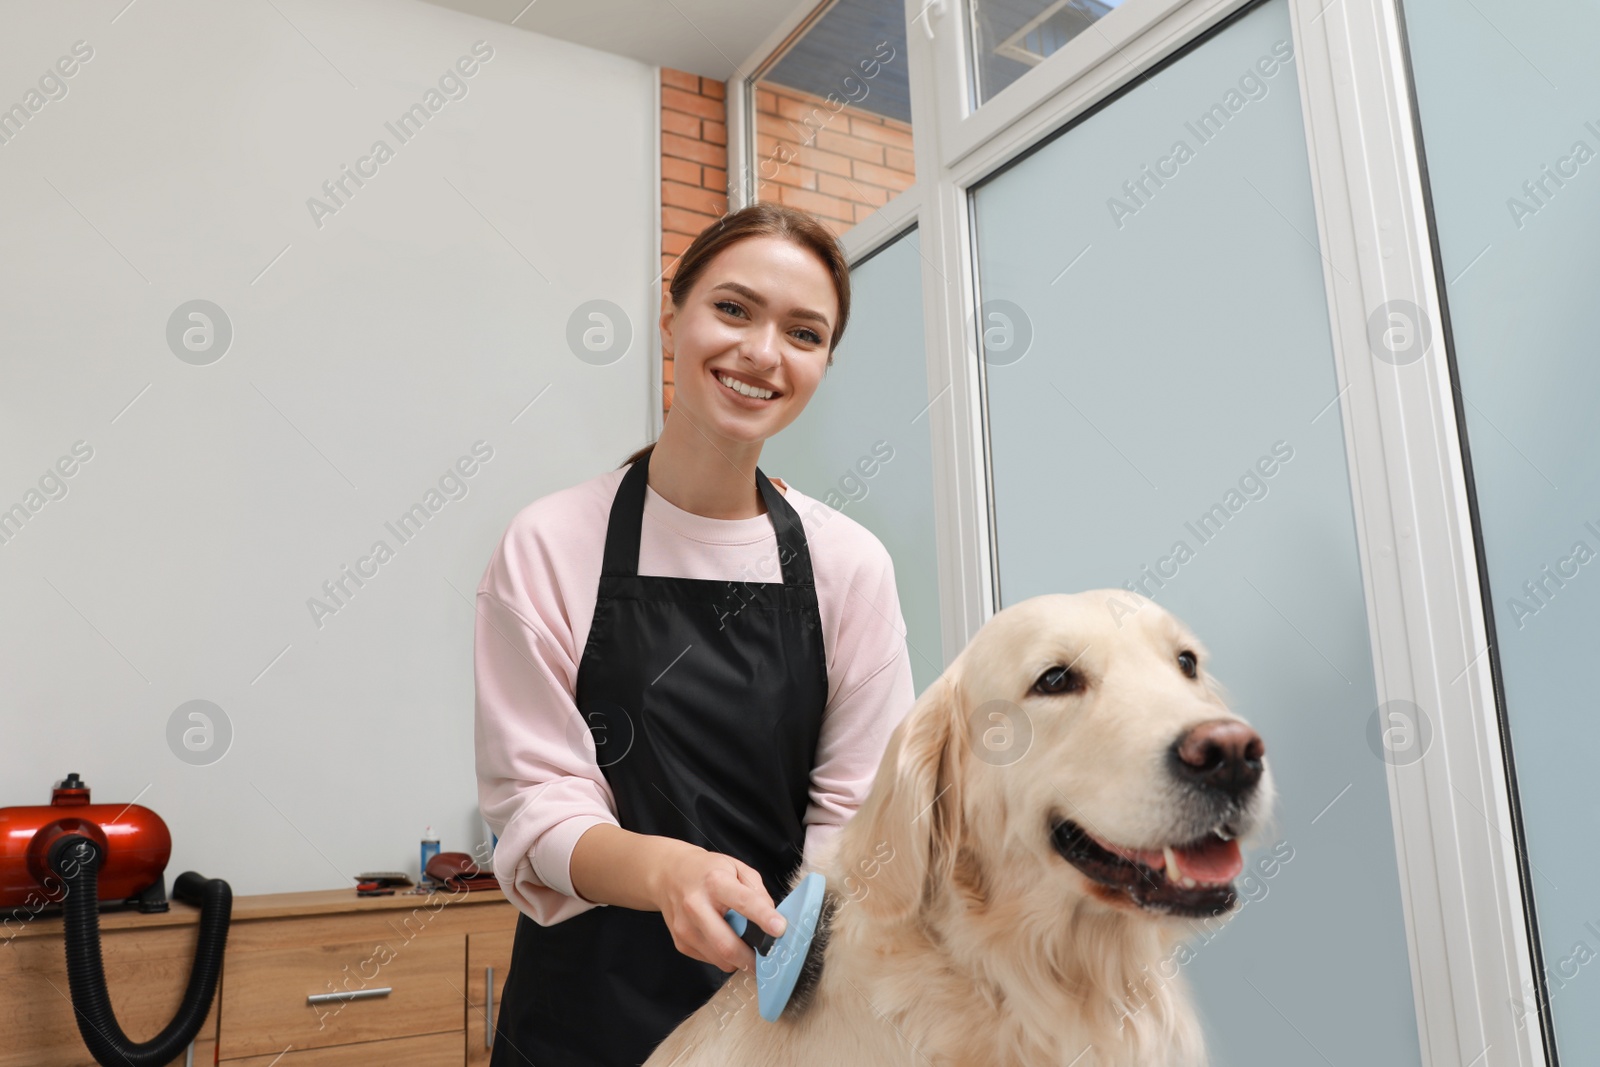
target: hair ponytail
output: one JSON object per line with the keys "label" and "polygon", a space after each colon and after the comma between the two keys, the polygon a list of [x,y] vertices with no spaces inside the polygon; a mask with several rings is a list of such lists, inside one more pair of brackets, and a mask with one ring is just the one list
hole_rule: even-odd
{"label": "hair ponytail", "polygon": [[655,442],[651,442],[637,450],[627,457],[619,467],[627,467],[632,465],[652,452]]}

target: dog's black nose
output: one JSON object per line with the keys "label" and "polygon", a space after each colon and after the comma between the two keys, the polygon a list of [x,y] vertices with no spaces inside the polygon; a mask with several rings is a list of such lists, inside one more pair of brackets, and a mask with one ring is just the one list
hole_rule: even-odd
{"label": "dog's black nose", "polygon": [[1174,766],[1179,775],[1200,785],[1237,797],[1255,787],[1262,775],[1262,760],[1265,751],[1264,742],[1250,726],[1238,720],[1220,719],[1201,723],[1179,738],[1172,748]]}

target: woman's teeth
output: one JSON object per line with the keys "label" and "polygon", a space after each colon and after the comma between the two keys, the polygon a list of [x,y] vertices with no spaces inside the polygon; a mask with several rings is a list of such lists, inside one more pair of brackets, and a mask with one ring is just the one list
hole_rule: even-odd
{"label": "woman's teeth", "polygon": [[775,395],[772,391],[751,386],[730,377],[720,375],[716,375],[718,381],[729,388],[745,396],[758,399],[768,399]]}

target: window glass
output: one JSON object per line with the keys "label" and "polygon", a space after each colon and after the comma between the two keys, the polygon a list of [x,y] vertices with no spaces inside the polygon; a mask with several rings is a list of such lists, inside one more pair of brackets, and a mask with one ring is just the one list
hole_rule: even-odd
{"label": "window glass", "polygon": [[1238,911],[1225,926],[1208,919],[1128,995],[1132,1011],[1148,1001],[1152,985],[1182,977],[1197,996],[1214,1064],[1253,1067],[1332,1063],[1416,1067],[1421,1061],[1385,761],[1410,757],[1382,744],[1371,649],[1292,36],[1286,0],[1272,0],[1246,12],[974,192],[973,196],[1000,597],[1005,605],[1041,593],[1136,587],[1188,623],[1207,646],[1232,707],[1261,732],[1279,791],[1276,819],[1265,837],[1246,848]]}
{"label": "window glass", "polygon": [[[1538,1026],[1538,998],[1547,998],[1562,1063],[1587,1063],[1600,1051],[1600,917],[1592,887],[1600,877],[1600,857],[1586,844],[1600,823],[1600,795],[1593,763],[1600,746],[1600,718],[1594,714],[1591,666],[1600,636],[1600,362],[1596,358],[1593,310],[1600,279],[1600,72],[1593,53],[1600,36],[1600,9],[1585,0],[1477,0],[1465,5],[1437,0],[1406,0],[1404,11],[1474,490],[1506,723],[1510,731],[1527,866],[1542,953],[1542,990],[1527,986],[1506,1007],[1522,1026]],[[1441,357],[1442,332],[1430,326],[1430,352],[1420,342],[1391,357],[1397,374],[1420,372],[1419,359]]]}
{"label": "window glass", "polygon": [[969,0],[972,51],[973,95],[976,102],[981,105],[1116,8],[1123,0]]}
{"label": "window glass", "polygon": [[827,8],[790,47],[752,81],[753,159],[748,162],[755,199],[783,203],[813,212],[841,236],[915,181],[904,9],[899,0],[840,0]]}

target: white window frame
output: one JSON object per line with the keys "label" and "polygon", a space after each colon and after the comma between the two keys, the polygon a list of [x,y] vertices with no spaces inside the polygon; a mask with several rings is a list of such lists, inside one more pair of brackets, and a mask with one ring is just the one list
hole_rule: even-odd
{"label": "white window frame", "polygon": [[[1379,700],[1409,699],[1433,715],[1434,751],[1413,765],[1388,767],[1391,807],[1424,1061],[1430,1065],[1545,1065],[1545,1034],[1535,1018],[1519,1028],[1512,1006],[1532,978],[1528,916],[1520,884],[1504,760],[1452,381],[1446,351],[1400,16],[1396,0],[1289,0],[1324,265],[1325,280],[1341,388],[1348,389],[1342,406]],[[1367,346],[1368,318],[1381,304],[1398,298],[1413,301],[1432,324],[1433,345],[1419,361],[1399,367],[1377,360]]]}
{"label": "white window frame", "polygon": [[939,75],[935,82],[938,130],[943,147],[942,162],[952,166],[980,148],[997,148],[1012,142],[1004,133],[1009,127],[1060,112],[1051,99],[1065,94],[1078,99],[1100,100],[1170,51],[1170,44],[1193,39],[1243,4],[1238,0],[1129,0],[1100,19],[973,111],[973,77],[969,37],[972,31],[966,0],[908,0],[908,42],[913,34],[933,50]]}
{"label": "white window frame", "polygon": [[[1425,1067],[1543,1067],[1547,1037],[1536,1014],[1519,1027],[1512,1007],[1533,979],[1528,916],[1523,899],[1451,375],[1448,366],[1398,0],[1288,0],[1320,242],[1378,700],[1411,700],[1431,716],[1434,749],[1414,764],[1388,766],[1389,794],[1419,1038]],[[944,660],[952,660],[998,607],[977,336],[969,190],[988,175],[1251,2],[1247,0],[1128,0],[976,110],[971,110],[966,0],[906,0],[916,183],[846,234],[843,244],[855,263],[915,223],[921,241]],[[1375,359],[1366,341],[1368,316],[1380,305],[1399,298],[1416,303],[1432,323],[1433,346],[1419,361],[1399,367]],[[749,157],[747,77],[728,81],[730,161]],[[825,7],[806,0],[740,69],[753,71]],[[730,166],[730,201],[749,203],[748,167]]]}

